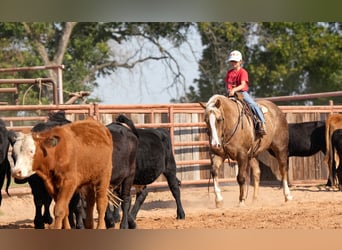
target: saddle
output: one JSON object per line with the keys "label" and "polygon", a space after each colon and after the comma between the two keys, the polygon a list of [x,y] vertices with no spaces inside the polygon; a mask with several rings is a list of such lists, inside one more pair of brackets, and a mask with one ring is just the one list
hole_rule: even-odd
{"label": "saddle", "polygon": [[[236,92],[233,97],[227,97],[241,104],[242,110],[242,116],[245,115],[253,122],[253,126],[257,137],[262,137],[263,134],[260,133],[261,125],[262,127],[262,122],[257,115],[258,114],[255,114],[251,108],[248,104],[248,103],[244,101],[244,98],[242,93]],[[262,107],[261,111],[264,113],[264,107]]]}

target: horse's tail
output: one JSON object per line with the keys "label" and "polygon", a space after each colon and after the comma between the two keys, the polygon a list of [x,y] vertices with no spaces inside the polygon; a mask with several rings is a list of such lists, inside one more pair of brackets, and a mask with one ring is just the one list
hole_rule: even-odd
{"label": "horse's tail", "polygon": [[325,156],[324,161],[325,162],[327,166],[329,166],[331,154],[330,155],[331,142],[329,134],[330,134],[330,128],[329,123],[330,125],[330,121],[329,116],[326,121],[325,137],[326,143],[326,152]]}
{"label": "horse's tail", "polygon": [[331,137],[332,131],[333,133],[330,123],[331,125],[331,120],[329,116],[326,121],[326,129],[325,133],[326,145],[326,152],[325,156],[324,161],[327,167],[329,172],[328,174],[329,174],[328,178],[332,181],[332,168],[333,156],[334,158],[332,147]]}
{"label": "horse's tail", "polygon": [[209,175],[207,190],[208,188],[208,193],[209,195],[210,182],[211,178],[215,178],[213,176],[213,172],[214,171],[210,170],[210,177]]}

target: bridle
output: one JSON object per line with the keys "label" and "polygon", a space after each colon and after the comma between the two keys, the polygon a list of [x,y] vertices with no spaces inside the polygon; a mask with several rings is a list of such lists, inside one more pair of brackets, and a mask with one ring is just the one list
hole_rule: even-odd
{"label": "bridle", "polygon": [[[243,110],[242,107],[240,111],[238,102],[236,102],[236,104],[239,116],[234,126],[232,131],[229,136],[228,139],[225,140],[226,134],[228,133],[223,132],[220,139],[223,151],[225,155],[230,157],[229,152],[224,148],[226,148],[225,145],[229,144],[232,139],[236,133],[237,130],[241,122],[242,125],[243,114]],[[218,108],[217,108],[220,113],[221,116],[223,121],[226,119],[223,112]],[[221,130],[225,132],[224,128],[221,127]],[[223,122],[220,126],[224,126]]]}

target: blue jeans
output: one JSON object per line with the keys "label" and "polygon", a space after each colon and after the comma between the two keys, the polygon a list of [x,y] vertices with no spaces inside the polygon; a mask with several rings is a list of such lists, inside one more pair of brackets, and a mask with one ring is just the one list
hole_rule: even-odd
{"label": "blue jeans", "polygon": [[263,124],[265,121],[263,114],[260,109],[256,102],[254,100],[248,93],[249,92],[243,91],[242,92],[242,93],[244,97],[244,101],[246,101],[251,108],[254,114],[258,114],[257,115],[262,122]]}

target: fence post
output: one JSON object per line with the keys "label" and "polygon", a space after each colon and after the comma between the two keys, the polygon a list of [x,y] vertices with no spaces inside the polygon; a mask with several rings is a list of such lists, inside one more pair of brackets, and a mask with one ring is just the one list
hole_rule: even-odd
{"label": "fence post", "polygon": [[330,114],[333,114],[334,112],[334,105],[333,100],[329,100],[329,105],[331,112],[330,110]]}
{"label": "fence post", "polygon": [[93,103],[93,105],[91,105],[91,110],[89,110],[89,116],[92,117],[98,121],[100,120],[99,104],[97,103]]}
{"label": "fence post", "polygon": [[170,131],[170,136],[172,145],[172,149],[173,153],[175,153],[174,146],[174,112],[173,105],[170,105],[168,108],[169,115]]}

